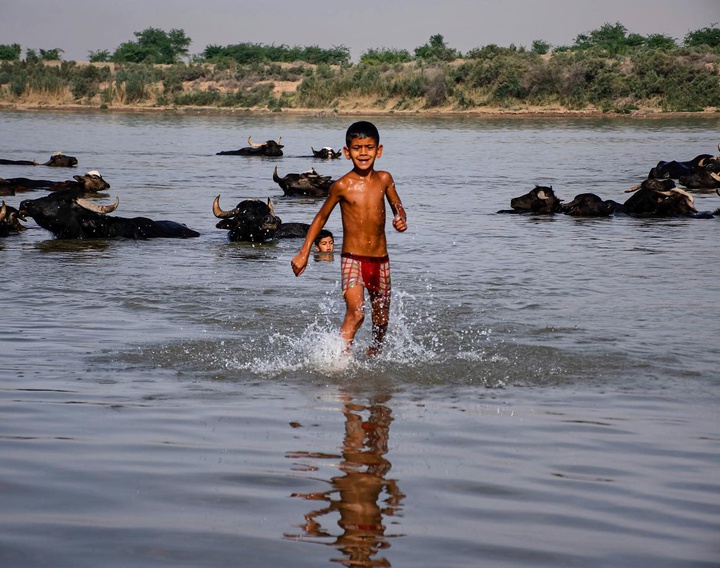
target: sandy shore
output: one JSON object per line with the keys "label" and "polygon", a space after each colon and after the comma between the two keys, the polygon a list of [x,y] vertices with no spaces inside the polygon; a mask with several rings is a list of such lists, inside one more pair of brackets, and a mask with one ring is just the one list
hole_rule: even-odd
{"label": "sandy shore", "polygon": [[526,117],[566,117],[647,118],[691,117],[696,118],[720,118],[720,109],[713,108],[698,112],[665,112],[659,109],[640,109],[627,114],[609,113],[593,108],[574,110],[559,108],[529,108],[509,109],[485,107],[462,111],[448,108],[401,110],[365,108],[348,104],[347,108],[333,109],[284,108],[280,110],[272,110],[265,108],[200,107],[190,106],[184,107],[148,105],[110,105],[103,107],[92,105],[62,102],[40,102],[32,103],[0,102],[0,111],[38,112],[42,111],[69,112],[126,113],[163,113],[180,114],[263,115],[278,114],[300,116],[377,116],[430,117],[434,118],[445,117],[489,118]]}

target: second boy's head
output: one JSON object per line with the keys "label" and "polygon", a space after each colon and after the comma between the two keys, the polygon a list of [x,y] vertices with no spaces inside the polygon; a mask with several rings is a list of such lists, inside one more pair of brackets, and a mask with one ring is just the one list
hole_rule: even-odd
{"label": "second boy's head", "polygon": [[333,235],[329,230],[322,229],[318,234],[314,242],[316,252],[327,253],[332,253],[334,250],[334,240]]}

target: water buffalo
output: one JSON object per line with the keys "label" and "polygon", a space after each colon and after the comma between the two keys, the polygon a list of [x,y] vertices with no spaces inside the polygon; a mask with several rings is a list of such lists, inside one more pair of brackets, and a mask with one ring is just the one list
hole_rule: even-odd
{"label": "water buffalo", "polygon": [[[653,168],[649,171],[648,178],[661,179],[671,179],[678,180],[680,184],[689,189],[716,188],[719,184],[716,185],[717,180],[713,179],[710,174],[713,173],[720,174],[720,156],[713,156],[709,154],[701,154],[688,161],[661,161]],[[718,144],[718,149],[720,152],[720,144]]]}
{"label": "water buffalo", "polygon": [[228,237],[230,241],[236,241],[259,242],[283,238],[304,238],[309,228],[309,224],[299,223],[283,223],[281,219],[275,215],[274,205],[270,199],[265,203],[257,199],[243,200],[233,210],[223,210],[219,205],[220,195],[218,195],[213,202],[213,215],[222,220],[217,223],[216,228],[228,230]]}
{"label": "water buffalo", "polygon": [[561,205],[563,213],[571,216],[582,217],[605,217],[614,213],[619,204],[612,200],[604,200],[593,193],[584,193],[576,196],[573,200],[568,203],[564,203]]}
{"label": "water buffalo", "polygon": [[60,152],[55,152],[47,162],[39,164],[35,161],[23,160],[14,160],[0,159],[0,164],[5,165],[29,165],[33,166],[40,165],[54,167],[72,167],[77,166],[78,162],[77,158],[65,155]]}
{"label": "water buffalo", "polygon": [[311,149],[315,158],[324,159],[339,159],[342,155],[342,150],[334,151],[332,147],[324,147],[319,150],[315,150],[312,146]]}
{"label": "water buffalo", "polygon": [[3,200],[0,209],[0,237],[5,237],[11,234],[20,232],[27,229],[18,221],[26,219],[19,213],[19,211],[13,207],[6,205]]}
{"label": "water buffalo", "polygon": [[678,180],[681,185],[688,189],[692,189],[699,190],[720,188],[720,175],[709,167],[687,175],[681,176]]}
{"label": "water buffalo", "polygon": [[305,223],[293,222],[281,222],[280,226],[273,236],[274,239],[301,238],[305,238],[309,229],[310,225]]}
{"label": "water buffalo", "polygon": [[512,199],[510,203],[512,208],[511,210],[504,210],[499,212],[506,213],[546,213],[550,214],[562,211],[562,207],[561,200],[556,197],[552,188],[553,187],[535,186],[535,188],[526,194]]}
{"label": "water buffalo", "polygon": [[331,176],[322,176],[316,172],[313,168],[307,171],[298,174],[294,173],[288,174],[281,178],[278,174],[278,169],[276,165],[273,175],[273,180],[282,188],[285,195],[289,196],[298,195],[318,197],[327,197],[329,189],[333,182]]}
{"label": "water buffalo", "polygon": [[20,178],[16,178],[0,179],[0,195],[15,195],[16,192],[23,192],[38,189],[45,189],[51,191],[55,191],[72,188],[81,188],[85,194],[93,194],[110,188],[110,184],[104,180],[99,172],[95,170],[91,170],[82,176],[77,175],[73,176],[74,180],[68,180],[60,182],[56,181],[38,179]]}
{"label": "water buffalo", "polygon": [[64,189],[81,189],[83,193],[88,194],[98,193],[111,187],[110,185],[97,170],[92,170],[81,176],[79,175],[73,175],[74,181],[69,181],[60,182],[48,188],[51,191],[56,191]]}
{"label": "water buffalo", "polygon": [[263,143],[253,143],[250,136],[248,138],[248,147],[244,147],[237,150],[225,151],[217,152],[216,155],[237,155],[252,156],[256,155],[263,156],[276,157],[283,156],[282,148],[285,146],[281,144],[282,137],[278,138],[277,142],[273,140],[268,140]]}
{"label": "water buffalo", "polygon": [[649,178],[658,179],[678,179],[683,176],[688,175],[703,167],[709,159],[714,157],[709,154],[703,154],[697,156],[691,160],[687,161],[659,161],[656,166],[651,169],[648,175]]}
{"label": "water buffalo", "polygon": [[656,179],[648,178],[639,185],[626,190],[626,193],[635,192],[633,196],[616,208],[616,211],[635,216],[647,217],[698,216],[698,212],[694,205],[694,198],[687,192],[676,187],[673,179]]}
{"label": "water buffalo", "polygon": [[57,181],[19,177],[20,178],[10,178],[4,179],[0,178],[0,195],[14,195],[18,192],[23,192],[38,189],[48,189],[58,183]]}
{"label": "water buffalo", "polygon": [[212,210],[214,215],[221,220],[217,223],[216,228],[228,230],[228,237],[230,241],[237,241],[260,242],[272,239],[281,224],[281,219],[274,214],[274,207],[270,198],[266,203],[255,199],[241,201],[233,210],[223,210],[220,206],[220,194],[214,200]]}
{"label": "water buffalo", "polygon": [[25,200],[20,203],[19,214],[32,217],[39,226],[51,232],[59,239],[79,239],[112,238],[120,237],[141,240],[153,238],[185,238],[198,237],[199,233],[180,223],[165,220],[155,221],[144,217],[128,218],[110,216],[106,214],[115,210],[119,204],[117,197],[114,204],[101,206],[83,199],[83,190],[79,188],[72,188],[57,191],[39,199]]}

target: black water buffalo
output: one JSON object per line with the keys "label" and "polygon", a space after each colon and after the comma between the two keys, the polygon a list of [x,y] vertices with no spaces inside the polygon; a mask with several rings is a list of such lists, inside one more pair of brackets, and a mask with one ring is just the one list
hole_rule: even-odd
{"label": "black water buffalo", "polygon": [[199,233],[180,223],[165,220],[157,221],[142,217],[131,218],[115,217],[106,215],[118,208],[119,198],[112,205],[100,206],[84,199],[82,189],[72,188],[57,191],[39,199],[25,200],[20,203],[19,214],[32,217],[38,225],[54,234],[57,238],[64,239],[125,238],[142,240],[153,238],[185,238],[198,237]]}
{"label": "black water buffalo", "polygon": [[510,203],[512,208],[511,210],[502,210],[501,213],[545,213],[550,214],[562,211],[562,207],[561,200],[556,197],[552,188],[553,187],[535,186],[535,188],[526,194],[512,199]]}
{"label": "black water buffalo", "polygon": [[217,223],[216,228],[228,230],[228,237],[230,241],[239,241],[260,242],[272,239],[281,224],[281,219],[275,215],[272,201],[268,199],[267,204],[259,200],[242,200],[233,210],[223,210],[220,206],[220,194],[214,200],[212,210],[214,215],[221,220]]}
{"label": "black water buffalo", "polygon": [[23,176],[18,178],[10,178],[4,179],[0,178],[0,195],[14,195],[18,192],[23,192],[38,189],[47,189],[60,182],[49,180],[24,178]]}
{"label": "black water buffalo", "polygon": [[43,189],[51,191],[74,188],[81,188],[85,194],[91,194],[96,193],[110,188],[110,184],[104,180],[98,171],[92,170],[81,176],[77,175],[73,176],[74,180],[68,180],[60,182],[56,181],[38,179],[20,178],[16,178],[0,179],[0,195],[15,195],[16,192],[23,192],[38,189]]}
{"label": "black water buffalo", "polygon": [[336,159],[341,158],[342,154],[342,150],[335,151],[332,147],[324,147],[319,150],[315,150],[312,146],[311,149],[315,158],[324,159]]}
{"label": "black water buffalo", "polygon": [[700,168],[704,167],[707,161],[714,157],[709,154],[701,154],[688,161],[659,161],[656,166],[651,169],[648,175],[649,178],[658,179],[678,179],[683,176],[688,175],[696,171]]}
{"label": "black water buffalo", "polygon": [[230,241],[260,242],[283,238],[304,238],[309,228],[309,224],[299,223],[283,223],[281,219],[275,215],[274,205],[270,199],[265,203],[257,199],[243,200],[233,210],[223,210],[219,205],[220,195],[218,195],[213,202],[213,215],[222,220],[217,223],[216,228],[228,230],[228,237]]}
{"label": "black water buffalo", "polygon": [[[701,154],[688,161],[661,161],[653,168],[649,171],[648,178],[659,179],[669,179],[678,180],[680,184],[689,189],[712,189],[716,187],[720,187],[720,178],[713,177],[712,174],[720,174],[720,156],[713,156],[709,154]],[[720,144],[718,144],[718,149],[720,152]]]}
{"label": "black water buffalo", "polygon": [[37,163],[36,161],[22,160],[14,160],[0,159],[0,165],[30,165],[35,166],[40,165],[54,167],[72,167],[77,166],[78,162],[77,158],[65,155],[60,152],[55,152],[47,162],[43,163]]}
{"label": "black water buffalo", "polygon": [[574,196],[576,197],[568,203],[561,204],[563,214],[564,213],[571,216],[582,217],[607,217],[614,213],[619,204],[612,200],[604,200],[593,193],[585,193]]}
{"label": "black water buffalo", "polygon": [[681,185],[688,189],[700,190],[707,189],[713,189],[720,188],[720,175],[715,171],[713,171],[713,166],[699,170],[693,173],[681,176],[678,181]]}
{"label": "black water buffalo", "polygon": [[48,189],[51,191],[56,191],[64,189],[81,189],[83,193],[88,194],[98,193],[111,187],[110,185],[97,170],[92,170],[81,176],[79,175],[73,175],[74,181],[66,181],[55,184]]}
{"label": "black water buffalo", "polygon": [[615,210],[632,216],[645,217],[704,216],[704,214],[699,214],[694,205],[694,198],[687,192],[676,187],[674,181],[670,179],[654,179],[648,178],[639,185],[625,191],[636,193]]}
{"label": "black water buffalo", "polygon": [[217,152],[216,155],[226,155],[263,156],[276,157],[283,156],[282,148],[285,146],[281,144],[282,136],[277,141],[269,140],[263,143],[252,143],[250,135],[248,138],[248,147],[244,147],[237,150],[225,151]]}
{"label": "black water buffalo", "polygon": [[333,182],[331,176],[322,176],[313,169],[300,173],[290,173],[281,178],[278,174],[278,169],[276,165],[273,175],[273,180],[282,188],[285,195],[289,196],[298,195],[318,197],[326,197]]}
{"label": "black water buffalo", "polygon": [[0,237],[4,237],[26,230],[26,228],[19,221],[25,219],[16,208],[6,205],[3,200],[0,209]]}
{"label": "black water buffalo", "polygon": [[273,236],[274,239],[301,238],[304,239],[306,236],[310,226],[309,224],[296,222],[281,222],[280,226]]}

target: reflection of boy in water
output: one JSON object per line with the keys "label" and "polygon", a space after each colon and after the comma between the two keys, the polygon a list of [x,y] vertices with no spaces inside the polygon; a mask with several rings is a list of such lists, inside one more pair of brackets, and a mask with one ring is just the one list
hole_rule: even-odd
{"label": "reflection of boy in water", "polygon": [[[343,409],[346,418],[343,451],[339,469],[345,474],[331,478],[333,489],[325,492],[293,495],[312,500],[328,501],[328,507],[306,514],[304,529],[309,537],[331,537],[330,533],[322,528],[317,518],[334,512],[340,515],[338,525],[344,531],[333,543],[346,557],[336,561],[346,566],[391,566],[387,558],[372,558],[382,549],[388,548],[383,521],[383,515],[392,516],[400,510],[400,504],[404,496],[399,490],[395,480],[385,478],[392,465],[384,456],[388,452],[389,427],[392,420],[390,407],[375,402],[369,408],[370,413],[366,422],[359,413],[367,409],[363,406],[355,404],[348,398]],[[384,504],[380,502],[384,491],[387,495]],[[333,494],[337,494],[338,498],[333,499]]]}

